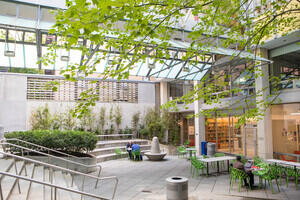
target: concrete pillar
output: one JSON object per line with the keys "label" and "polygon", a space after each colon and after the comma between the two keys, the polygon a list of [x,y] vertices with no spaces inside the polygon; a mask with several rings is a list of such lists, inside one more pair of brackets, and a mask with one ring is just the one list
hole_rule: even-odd
{"label": "concrete pillar", "polygon": [[[272,127],[272,122],[270,108],[269,108],[265,111],[264,115],[260,121],[258,121],[257,126],[257,148],[258,156],[265,159],[266,158],[272,158],[273,156]],[[260,101],[264,99],[267,99],[267,97],[270,93],[269,82],[269,67],[267,63],[266,65],[262,65],[258,67],[257,66],[258,70],[256,73],[262,73],[263,75],[264,76],[259,75],[258,78],[257,77],[255,81],[256,87],[256,93],[259,94],[263,94],[256,97],[256,101]],[[266,49],[259,49],[258,51],[258,55],[262,57],[266,58],[268,57],[268,53]],[[262,106],[261,104],[260,109],[264,109],[263,104]]]}
{"label": "concrete pillar", "polygon": [[[166,82],[160,82],[160,105],[162,105],[166,103],[167,103],[168,99],[168,83]],[[164,140],[167,144],[168,140],[168,131],[166,131],[164,135]]]}
{"label": "concrete pillar", "polygon": [[[196,100],[194,103],[195,122],[195,147],[197,151],[197,155],[200,155],[201,153],[201,141],[205,141],[205,116],[201,115],[198,116],[199,113],[201,109],[202,104],[204,103],[203,99],[199,100]],[[194,81],[194,86],[196,86],[197,85],[199,81]]]}

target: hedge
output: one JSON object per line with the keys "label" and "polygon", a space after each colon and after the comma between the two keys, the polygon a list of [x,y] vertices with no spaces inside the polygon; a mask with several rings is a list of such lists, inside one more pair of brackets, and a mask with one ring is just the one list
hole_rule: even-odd
{"label": "hedge", "polygon": [[[5,134],[5,139],[17,138],[25,141],[43,146],[49,148],[60,151],[69,152],[86,152],[91,151],[96,148],[96,144],[98,140],[97,136],[93,133],[80,131],[75,131],[45,130],[32,130],[30,131],[20,131],[12,132]],[[23,146],[28,146],[15,141],[11,141],[9,142]]]}

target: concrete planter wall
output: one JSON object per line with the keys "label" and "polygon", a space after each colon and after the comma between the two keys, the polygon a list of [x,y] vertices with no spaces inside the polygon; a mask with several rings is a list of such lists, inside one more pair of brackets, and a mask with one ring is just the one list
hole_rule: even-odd
{"label": "concrete planter wall", "polygon": [[[84,173],[90,173],[96,171],[98,168],[95,166],[87,168],[83,166],[73,163],[68,163],[62,160],[55,158],[49,158],[45,156],[25,156],[28,158],[39,161],[66,168],[71,170],[78,171]],[[84,157],[76,158],[60,157],[62,158],[77,162],[86,165],[96,165],[96,157],[94,156],[90,157]]]}

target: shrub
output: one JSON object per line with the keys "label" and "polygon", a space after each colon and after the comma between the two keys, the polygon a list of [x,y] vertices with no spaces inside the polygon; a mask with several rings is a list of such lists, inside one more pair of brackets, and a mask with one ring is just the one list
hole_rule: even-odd
{"label": "shrub", "polygon": [[[8,139],[13,138],[17,138],[25,141],[43,146],[49,148],[60,151],[69,152],[87,152],[91,151],[96,148],[96,144],[98,140],[96,135],[94,133],[78,131],[71,131],[49,130],[33,130],[31,131],[24,131],[12,132],[5,134],[5,138]],[[15,144],[21,145],[26,147],[27,146],[16,141],[8,141]]]}
{"label": "shrub", "polygon": [[51,128],[52,120],[51,113],[50,115],[49,109],[47,104],[43,107],[44,106],[39,107],[36,111],[33,112],[31,116],[30,121],[32,129],[36,130],[37,129],[49,129]]}

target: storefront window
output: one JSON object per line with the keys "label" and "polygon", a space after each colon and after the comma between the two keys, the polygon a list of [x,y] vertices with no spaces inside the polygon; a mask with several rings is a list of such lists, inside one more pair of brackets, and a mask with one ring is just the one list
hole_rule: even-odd
{"label": "storefront window", "polygon": [[206,141],[211,142],[217,143],[217,150],[221,152],[231,153],[244,155],[249,157],[253,157],[257,154],[256,149],[256,123],[250,123],[250,122],[243,126],[239,127],[236,126],[238,119],[237,117],[220,117],[216,119],[214,118],[206,118]]}
{"label": "storefront window", "polygon": [[[300,103],[295,103],[293,104],[288,104],[274,105],[271,110],[272,116],[272,121],[273,143],[273,151],[276,152],[281,153],[300,154],[300,143],[299,145],[300,137]],[[295,161],[296,159],[295,157],[287,155],[280,155],[279,158],[283,160],[288,160]]]}

